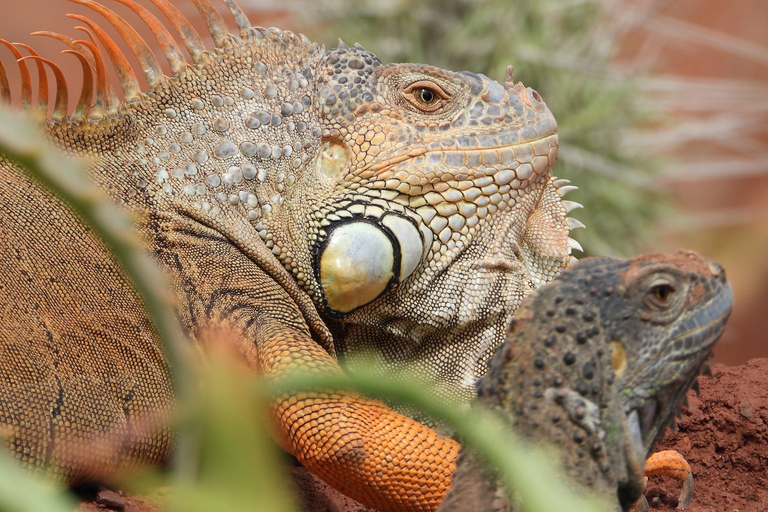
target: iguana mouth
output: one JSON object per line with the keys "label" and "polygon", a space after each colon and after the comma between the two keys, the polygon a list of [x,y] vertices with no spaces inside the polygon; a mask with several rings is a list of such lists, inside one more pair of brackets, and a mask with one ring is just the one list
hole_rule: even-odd
{"label": "iguana mouth", "polygon": [[[442,161],[450,167],[460,168],[467,164],[458,162],[454,165],[447,159],[447,155],[460,155],[463,159],[468,155],[477,154],[480,158],[480,163],[493,160],[493,165],[489,165],[489,169],[496,165],[508,165],[510,169],[529,163],[534,156],[548,156],[553,151],[557,151],[557,144],[550,144],[551,139],[557,140],[558,136],[556,131],[543,136],[524,141],[517,141],[507,143],[501,143],[493,136],[495,143],[484,145],[478,142],[476,137],[465,137],[461,140],[475,141],[475,146],[469,145],[456,144],[454,140],[439,142],[433,142],[421,147],[410,147],[406,151],[386,157],[375,162],[364,168],[362,172],[374,175],[379,175],[391,169],[398,164],[419,157],[429,158],[430,155],[443,155]],[[537,168],[534,173],[542,175],[542,170]],[[498,138],[503,139],[504,134],[500,134]],[[547,170],[551,169],[551,165],[547,165]],[[519,156],[517,149],[521,152]]]}
{"label": "iguana mouth", "polygon": [[650,432],[657,418],[657,412],[659,408],[657,400],[653,399],[649,399],[644,401],[640,407],[632,409],[627,416],[627,420],[633,448],[641,459],[644,459],[647,449],[646,445],[647,439],[646,434]]}

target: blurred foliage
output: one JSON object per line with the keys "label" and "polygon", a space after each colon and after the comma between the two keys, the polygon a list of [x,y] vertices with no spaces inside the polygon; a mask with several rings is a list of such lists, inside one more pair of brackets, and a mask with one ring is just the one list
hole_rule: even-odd
{"label": "blurred foliage", "polygon": [[75,508],[75,501],[69,494],[56,486],[39,480],[25,471],[21,471],[17,463],[6,453],[0,451],[0,512],[72,512]]}
{"label": "blurred foliage", "polygon": [[657,235],[658,221],[670,213],[669,203],[654,184],[663,162],[626,146],[628,132],[652,120],[638,99],[638,77],[628,76],[614,64],[617,41],[624,33],[621,17],[605,10],[603,6],[621,7],[601,0],[564,1],[560,0],[373,0],[333,0],[306,4],[298,13],[304,13],[310,37],[334,48],[338,36],[348,44],[359,42],[386,62],[420,62],[454,70],[469,70],[502,80],[508,63],[514,65],[516,79],[540,92],[557,119],[561,141],[560,158],[554,170],[556,176],[571,180],[581,188],[566,198],[586,205],[585,209],[576,211],[571,215],[583,221],[587,229],[573,233],[590,254],[628,256],[647,248]]}

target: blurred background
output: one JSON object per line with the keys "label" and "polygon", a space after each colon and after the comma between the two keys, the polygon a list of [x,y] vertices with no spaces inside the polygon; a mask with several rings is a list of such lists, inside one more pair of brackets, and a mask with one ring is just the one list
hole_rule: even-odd
{"label": "blurred background", "polygon": [[[539,91],[557,118],[562,147],[555,174],[581,187],[567,197],[586,206],[572,214],[588,227],[573,234],[590,255],[630,256],[643,252],[691,248],[723,264],[734,286],[736,304],[730,325],[715,352],[715,362],[738,364],[755,357],[768,357],[768,209],[768,3],[764,0],[425,0],[360,0],[300,1],[238,0],[255,24],[299,31],[332,49],[340,37],[348,44],[359,42],[386,62],[422,62],[456,70],[471,70],[501,81],[508,63],[514,66],[515,78]],[[71,11],[107,23],[86,8],[63,0],[1,1],[0,38],[27,43],[62,66],[68,78],[72,108],[76,103],[81,83],[79,66],[73,57],[57,55],[65,46],[49,38],[29,36],[33,30],[53,30],[81,39],[84,33],[72,30],[79,23],[64,16]],[[128,8],[110,0],[102,1],[139,29],[149,43],[157,46],[151,34]],[[18,99],[18,74],[10,52],[0,46],[0,54]],[[190,2],[174,1],[202,33],[206,33]]]}

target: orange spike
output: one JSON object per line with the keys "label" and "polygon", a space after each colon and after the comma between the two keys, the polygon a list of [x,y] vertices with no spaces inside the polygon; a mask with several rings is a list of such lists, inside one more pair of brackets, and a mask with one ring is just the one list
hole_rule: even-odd
{"label": "orange spike", "polygon": [[[120,102],[115,92],[106,76],[106,70],[104,70],[104,84],[106,97],[105,101],[106,105],[106,114],[112,114],[117,112],[117,108]],[[105,68],[103,57],[98,49],[95,35],[85,27],[78,26],[74,29],[85,32],[88,36],[92,45],[97,49],[97,54],[95,54],[96,59],[101,63],[102,68]],[[97,88],[99,83],[98,74],[97,75]],[[97,63],[97,71],[99,69]]]}
{"label": "orange spike", "polygon": [[208,0],[191,0],[203,18],[214,41],[215,47],[222,47],[229,36],[229,33],[225,21]]}
{"label": "orange spike", "polygon": [[160,21],[145,8],[131,0],[115,0],[128,7],[141,17],[155,35],[164,53],[170,64],[172,72],[176,73],[183,68],[186,64],[180,48],[174,40],[172,35]]}
{"label": "orange spike", "polygon": [[73,48],[74,48],[73,39],[69,37],[59,33],[47,31],[38,31],[36,32],[32,32],[31,35],[36,36],[44,36],[53,38]]}
{"label": "orange spike", "polygon": [[71,50],[65,50],[61,53],[71,54],[75,55],[80,62],[83,72],[83,85],[78,102],[72,117],[86,120],[91,106],[91,100],[93,96],[94,83],[94,79],[91,67],[86,56],[77,51]]}
{"label": "orange spike", "polygon": [[[86,59],[89,65],[89,68],[95,68],[96,64],[93,56],[89,52],[88,54],[82,53],[82,45],[81,45],[68,36],[59,33],[47,31],[37,31],[39,32],[34,32],[30,35],[37,36],[41,36],[50,37],[61,42],[80,54]],[[72,115],[77,115],[80,113],[76,110]],[[83,87],[86,87],[85,82]]]}
{"label": "orange spike", "polygon": [[240,7],[232,0],[223,0],[225,4],[228,8],[232,14],[243,38],[247,38],[249,31],[252,27],[247,17]]}
{"label": "orange spike", "polygon": [[[38,109],[43,113],[47,115],[49,99],[49,94],[47,74],[45,70],[45,65],[39,60],[35,60],[38,74]],[[26,50],[31,56],[38,56],[37,52],[34,49],[27,45],[22,43],[15,43],[15,45]]]}
{"label": "orange spike", "polygon": [[67,17],[83,22],[94,32],[108,54],[119,79],[124,96],[127,101],[136,98],[140,93],[140,86],[137,78],[125,56],[105,31],[93,21],[84,16],[72,14],[67,14]]}
{"label": "orange spike", "polygon": [[105,68],[102,56],[97,47],[89,41],[81,40],[77,40],[73,43],[86,46],[92,54],[95,62],[96,74],[95,87],[95,96],[92,109],[90,116],[96,118],[103,118],[106,111],[106,103],[108,95],[108,86]]}
{"label": "orange spike", "polygon": [[92,0],[70,0],[71,2],[83,5],[94,10],[102,15],[109,21],[125,40],[131,48],[135,55],[141,65],[148,82],[153,87],[159,83],[164,77],[160,65],[147,44],[139,34],[127,23],[118,15],[112,11]]}
{"label": "orange spike", "polygon": [[32,98],[32,89],[31,78],[27,64],[19,60],[23,57],[19,50],[9,42],[3,39],[0,39],[0,44],[4,45],[10,49],[18,63],[21,80],[21,94],[20,105],[22,109],[30,109]]}
{"label": "orange spike", "polygon": [[6,71],[1,61],[0,62],[0,102],[7,105],[11,105],[10,85],[8,80]]}
{"label": "orange spike", "polygon": [[200,62],[201,55],[206,51],[205,45],[197,32],[179,10],[167,0],[150,0],[154,5],[159,8],[170,22],[183,41],[195,63]]}
{"label": "orange spike", "polygon": [[31,56],[24,57],[20,60],[34,60],[42,62],[49,66],[53,72],[56,80],[56,97],[52,117],[54,120],[61,121],[67,116],[68,101],[68,90],[65,78],[63,73],[57,65],[51,61],[35,55],[29,55]]}
{"label": "orange spike", "polygon": [[[30,35],[39,36],[44,36],[51,37],[63,43],[68,46],[72,49],[76,51],[81,52],[82,48],[73,39],[68,36],[58,33],[47,31],[37,31],[39,32],[34,32]],[[95,69],[95,61],[92,55],[88,54],[83,54],[87,59],[91,68]]]}

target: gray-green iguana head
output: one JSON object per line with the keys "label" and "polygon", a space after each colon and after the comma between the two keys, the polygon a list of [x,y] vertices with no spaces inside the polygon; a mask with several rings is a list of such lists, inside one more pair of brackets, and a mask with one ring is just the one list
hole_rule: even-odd
{"label": "gray-green iguana head", "polygon": [[304,75],[311,74],[316,96],[310,105],[320,121],[322,142],[318,157],[297,181],[280,212],[265,223],[269,245],[310,294],[335,330],[337,348],[352,368],[367,350],[379,354],[379,370],[390,378],[417,365],[419,375],[435,381],[446,397],[472,397],[476,378],[485,371],[485,359],[501,341],[506,324],[525,294],[554,278],[568,263],[573,242],[567,236],[572,225],[565,216],[576,205],[560,199],[570,188],[550,175],[559,148],[555,120],[537,93],[512,80],[511,70],[502,84],[471,72],[453,72],[419,64],[382,64],[376,56],[358,47],[341,46],[322,55]]}
{"label": "gray-green iguana head", "polygon": [[[687,250],[670,255],[648,254],[628,260],[609,258],[587,258],[563,273],[556,281],[532,294],[521,306],[509,331],[508,340],[490,361],[490,369],[479,385],[480,402],[505,413],[520,434],[532,442],[556,445],[561,451],[561,464],[575,484],[606,496],[619,510],[628,510],[644,491],[645,462],[707,360],[731,313],[733,294],[721,266]],[[494,497],[492,490],[472,501],[474,489],[493,489],[492,481],[474,466],[460,462],[452,492],[446,500],[445,511],[492,510],[481,503]]]}

